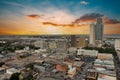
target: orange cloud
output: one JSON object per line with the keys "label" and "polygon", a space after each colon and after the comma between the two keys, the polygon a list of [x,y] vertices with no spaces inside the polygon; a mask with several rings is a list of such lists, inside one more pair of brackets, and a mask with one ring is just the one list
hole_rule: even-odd
{"label": "orange cloud", "polygon": [[71,14],[66,11],[57,10],[52,12],[50,13],[52,14],[47,13],[43,13],[45,14],[41,16],[41,15],[36,14],[26,15],[27,19],[30,19],[38,23],[42,23],[40,24],[45,25],[58,26],[68,26],[72,27],[73,25],[72,26],[73,23],[72,22],[76,19],[74,15]]}
{"label": "orange cloud", "polygon": [[68,27],[73,27],[75,25],[71,24],[57,24],[49,22],[42,22],[43,25],[49,25],[54,26],[58,27],[56,26]]}
{"label": "orange cloud", "polygon": [[[76,27],[77,26],[77,27],[86,26],[87,25],[87,23],[84,23],[84,24],[83,23],[81,24],[78,19],[78,21],[76,20],[72,22],[69,22],[69,19],[66,19],[66,18],[68,18],[68,17],[65,17],[64,19],[63,18],[61,19],[61,17],[59,18],[59,17],[55,17],[55,16],[52,17],[52,16],[46,17],[45,15],[44,17],[40,17],[39,15],[35,15],[35,14],[34,15],[33,14],[32,15],[26,15],[27,19],[31,20],[32,22],[34,22],[40,25],[40,26],[54,26],[54,27]],[[56,20],[59,20],[56,22]],[[85,21],[82,21],[85,22]],[[56,18],[58,18],[56,19]],[[65,19],[65,20],[64,19]],[[68,20],[68,21],[67,20]],[[72,21],[72,20],[71,21]],[[66,23],[65,23],[66,22]],[[69,23],[68,22],[69,22]]]}

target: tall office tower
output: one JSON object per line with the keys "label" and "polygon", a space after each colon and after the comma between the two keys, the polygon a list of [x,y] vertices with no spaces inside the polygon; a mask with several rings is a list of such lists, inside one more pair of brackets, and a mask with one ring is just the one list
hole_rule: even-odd
{"label": "tall office tower", "polygon": [[75,35],[71,35],[71,47],[75,47],[76,45],[76,36]]}
{"label": "tall office tower", "polygon": [[97,20],[95,31],[95,40],[100,41],[102,41],[103,37],[103,25],[102,18],[100,17],[98,17]]}
{"label": "tall office tower", "polygon": [[92,23],[90,25],[90,43],[91,45],[95,45],[95,25],[96,24]]}

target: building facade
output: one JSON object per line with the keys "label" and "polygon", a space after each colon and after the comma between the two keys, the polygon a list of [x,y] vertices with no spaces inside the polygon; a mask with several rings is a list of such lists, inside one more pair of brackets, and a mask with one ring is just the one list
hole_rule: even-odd
{"label": "building facade", "polygon": [[117,52],[117,56],[118,56],[120,62],[120,39],[115,39],[115,45],[114,46]]}
{"label": "building facade", "polygon": [[95,44],[95,24],[93,23],[91,24],[90,25],[90,44],[96,45]]}
{"label": "building facade", "polygon": [[102,41],[103,39],[103,24],[102,19],[103,18],[99,17],[98,16],[97,21],[95,28],[95,40],[99,40]]}
{"label": "building facade", "polygon": [[71,35],[71,47],[75,47],[76,45],[76,36],[75,35]]}
{"label": "building facade", "polygon": [[120,39],[115,39],[115,49],[116,49],[120,50]]}
{"label": "building facade", "polygon": [[99,17],[98,16],[96,24],[92,23],[91,25],[90,23],[90,41],[89,42],[90,44],[95,46],[95,45],[100,47],[102,45],[103,37],[103,30],[104,26],[103,25],[102,19],[103,18]]}
{"label": "building facade", "polygon": [[76,41],[76,47],[79,48],[87,46],[88,44],[86,40],[86,37],[79,37],[81,38],[77,38]]}

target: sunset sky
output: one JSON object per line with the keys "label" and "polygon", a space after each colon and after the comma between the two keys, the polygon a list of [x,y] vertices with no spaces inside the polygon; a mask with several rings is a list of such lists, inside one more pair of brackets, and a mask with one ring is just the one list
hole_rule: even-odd
{"label": "sunset sky", "polygon": [[91,22],[95,22],[97,17],[101,16],[103,18],[104,28],[104,33],[107,34],[120,34],[120,0],[0,0],[0,34],[3,35],[5,34],[10,35],[14,34],[15,35],[32,35],[55,34],[89,34],[89,25]]}

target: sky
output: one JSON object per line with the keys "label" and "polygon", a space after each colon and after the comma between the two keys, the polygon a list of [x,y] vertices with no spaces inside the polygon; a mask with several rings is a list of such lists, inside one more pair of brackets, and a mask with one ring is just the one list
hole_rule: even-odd
{"label": "sky", "polygon": [[97,16],[98,17],[102,17],[103,22],[104,26],[104,34],[120,34],[120,5],[120,0],[0,0],[0,35],[49,35],[56,34],[54,35],[65,34],[89,34],[89,27],[90,23],[94,22],[95,24]]}

